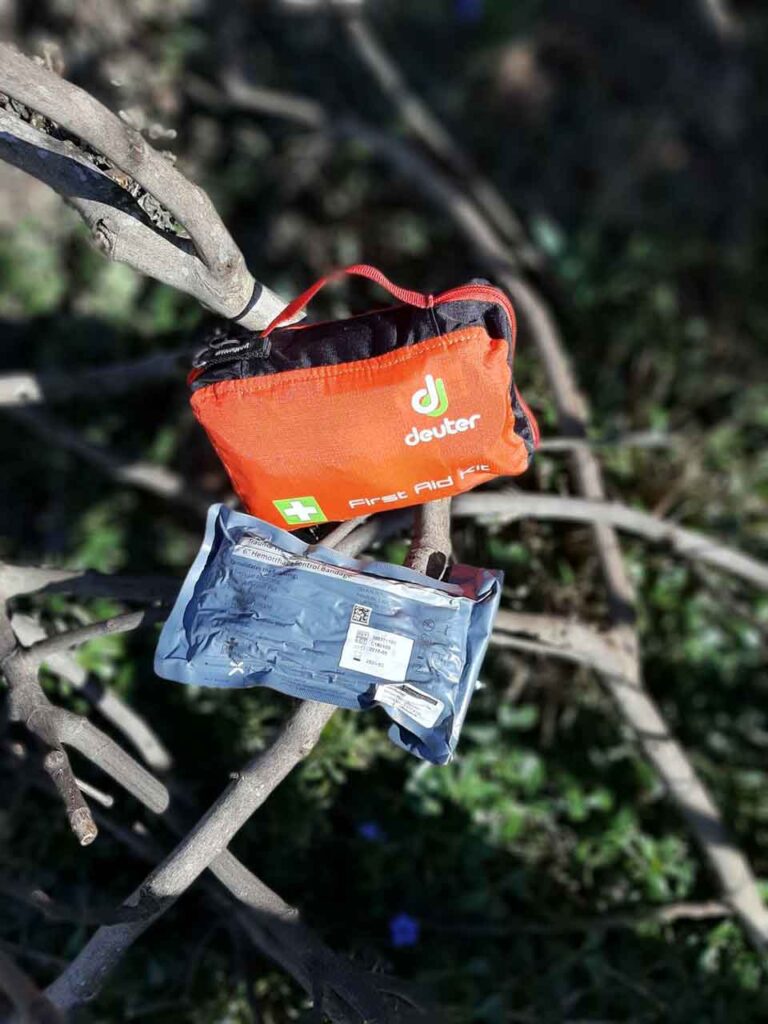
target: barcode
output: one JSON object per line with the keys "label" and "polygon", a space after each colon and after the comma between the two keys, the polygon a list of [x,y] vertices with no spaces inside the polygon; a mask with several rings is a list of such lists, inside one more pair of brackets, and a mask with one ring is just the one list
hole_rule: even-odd
{"label": "barcode", "polygon": [[350,622],[361,625],[369,625],[372,611],[370,607],[364,606],[359,604],[355,604],[352,609],[351,618]]}

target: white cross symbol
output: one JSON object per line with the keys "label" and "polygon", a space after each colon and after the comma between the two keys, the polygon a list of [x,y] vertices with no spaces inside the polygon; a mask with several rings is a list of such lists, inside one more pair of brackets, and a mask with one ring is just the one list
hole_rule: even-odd
{"label": "white cross symbol", "polygon": [[244,675],[244,661],[238,661],[230,660],[230,671],[228,672],[228,676],[232,676],[238,674]]}
{"label": "white cross symbol", "polygon": [[302,523],[309,522],[315,515],[319,514],[319,509],[314,505],[306,505],[295,499],[290,505],[286,506],[283,510],[285,516],[299,519]]}

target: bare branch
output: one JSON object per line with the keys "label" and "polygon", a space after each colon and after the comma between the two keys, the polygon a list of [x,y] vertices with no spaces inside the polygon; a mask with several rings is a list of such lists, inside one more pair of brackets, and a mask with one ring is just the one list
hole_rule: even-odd
{"label": "bare branch", "polygon": [[43,766],[61,797],[73,833],[81,845],[86,846],[96,839],[98,832],[88,806],[74,777],[68,757],[63,748],[60,746],[50,750],[44,757]]}
{"label": "bare branch", "polygon": [[450,531],[451,499],[445,498],[416,507],[414,511],[414,538],[406,560],[408,567],[436,578],[442,577],[452,550]]}
{"label": "bare branch", "polygon": [[402,509],[387,513],[380,513],[370,517],[359,525],[355,529],[336,544],[338,550],[354,555],[366,550],[376,543],[398,535],[407,528],[413,517],[411,509]]}
{"label": "bare branch", "polygon": [[157,230],[140,211],[137,204],[116,194],[111,180],[71,148],[5,111],[0,122],[0,155],[55,188],[74,205],[93,232],[97,244],[107,254],[195,296],[205,306],[228,318],[237,317],[252,302],[252,309],[240,319],[244,326],[257,330],[267,325],[284,304],[268,289],[254,281],[240,252],[204,191],[190,183],[163,155],[153,149],[140,133],[123,122],[89,94],[19,54],[8,45],[0,44],[0,91],[41,114],[100,153],[164,206],[188,232],[197,254],[193,254],[185,240]]}
{"label": "bare branch", "polygon": [[436,923],[430,925],[437,930],[470,937],[527,934],[541,935],[591,931],[600,932],[651,925],[671,925],[681,921],[709,921],[731,916],[733,911],[727,904],[718,901],[688,902],[683,901],[664,905],[630,910],[622,913],[615,913],[586,917],[565,917],[550,921],[533,921],[523,918],[498,925],[482,923],[474,924],[448,924]]}
{"label": "bare branch", "polygon": [[[232,838],[296,765],[310,753],[336,709],[331,705],[306,702],[300,704],[281,730],[270,748],[253,759],[165,860],[125,902],[127,907],[147,908],[150,913],[139,920],[99,929],[76,958],[48,991],[56,1004],[64,1009],[72,1008],[93,995],[133,942],[209,867],[224,853]],[[436,542],[440,542],[439,531],[447,525],[446,508],[441,505],[432,515],[423,513],[420,521]],[[359,528],[338,544],[338,548],[357,554]],[[423,551],[425,547],[417,530],[412,550]],[[230,863],[230,871],[233,876],[237,869]]]}
{"label": "bare branch", "polygon": [[520,220],[494,185],[480,173],[469,156],[446,130],[428,106],[408,85],[398,65],[389,55],[368,21],[361,14],[341,19],[347,36],[355,51],[405,124],[418,139],[461,180],[477,205],[514,246],[517,257],[527,266],[539,266],[542,258],[528,241]]}
{"label": "bare branch", "polygon": [[39,374],[27,372],[16,372],[0,375],[0,408],[10,407],[93,397],[98,399],[110,395],[171,380],[177,380],[188,366],[192,353],[187,349],[183,348],[167,352],[162,352],[134,360],[114,363],[99,367],[68,373]]}
{"label": "bare branch", "polygon": [[18,645],[4,608],[5,594],[0,592],[0,667],[9,687],[9,711],[11,720],[20,722],[48,748],[44,761],[44,767],[63,800],[72,829],[81,844],[85,845],[96,839],[97,829],[72,771],[64,746],[74,747],[149,807],[159,813],[168,806],[168,791],[161,784],[109,737],[83,718],[51,704],[41,687],[38,678],[40,664],[45,659],[95,637],[134,628],[144,621],[158,616],[155,609],[131,613],[52,637],[24,649]]}
{"label": "bare branch", "polygon": [[56,1005],[67,1011],[92,996],[129,947],[195,880],[226,848],[235,834],[286,776],[310,751],[335,710],[333,706],[306,702],[301,704],[288,721],[269,750],[253,759],[230,785],[194,828],[165,860],[125,902],[127,907],[147,908],[148,914],[140,920],[99,929],[76,958],[50,988],[49,993]]}
{"label": "bare branch", "polygon": [[56,654],[66,651],[94,639],[107,635],[113,635],[127,632],[156,621],[161,617],[160,609],[146,609],[121,614],[105,620],[100,620],[59,634],[55,634],[33,644],[30,648],[16,655],[16,661],[22,663],[25,668],[32,666],[36,668],[45,660]]}
{"label": "bare branch", "polygon": [[[321,104],[311,99],[261,87],[246,80],[242,72],[232,67],[227,67],[220,78],[229,102],[244,109],[257,110],[261,113],[290,121],[308,128],[323,128],[329,120]],[[218,102],[219,97],[217,92],[198,80],[192,79],[188,87],[194,92],[203,86],[206,90],[205,102]]]}
{"label": "bare branch", "polygon": [[371,517],[364,515],[340,523],[327,534],[323,538],[321,543],[326,546],[331,547],[337,546],[353,532]]}
{"label": "bare branch", "polygon": [[[623,651],[632,671],[631,681],[611,675],[604,676],[621,715],[639,737],[645,751],[682,812],[720,882],[726,898],[759,950],[768,948],[768,917],[754,876],[747,861],[728,834],[711,797],[695,773],[684,751],[669,733],[660,712],[643,685],[635,620],[634,590],[623,560],[617,533],[608,522],[598,522],[593,528],[600,563],[608,594],[614,644]],[[588,406],[578,386],[555,320],[541,297],[517,272],[515,255],[481,209],[459,186],[413,148],[359,125],[347,122],[343,129],[370,146],[373,151],[424,192],[466,239],[486,266],[511,295],[521,320],[522,332],[532,338],[548,376],[558,415],[561,436],[587,438]],[[606,495],[601,467],[592,450],[578,446],[570,458],[579,495],[590,501],[604,503]],[[750,579],[755,572],[762,581],[762,566],[739,563]],[[460,497],[456,507],[477,497],[483,499],[489,495]],[[683,537],[699,548],[700,537]]]}
{"label": "bare branch", "polygon": [[210,499],[199,492],[180,476],[165,467],[142,461],[132,462],[122,459],[107,448],[93,444],[85,439],[77,432],[49,415],[35,409],[17,408],[6,409],[6,414],[30,429],[49,444],[58,446],[76,455],[119,484],[128,484],[154,496],[173,502],[199,515],[204,516],[210,504]]}
{"label": "bare branch", "polygon": [[[58,652],[47,657],[41,662],[51,670],[66,679],[86,697],[92,704],[134,747],[153,771],[163,773],[171,767],[171,758],[167,749],[155,732],[136,711],[123,701],[119,695],[88,675],[85,670],[69,652]],[[47,633],[37,621],[29,615],[15,614],[11,620],[12,627],[20,642],[27,647],[47,637]],[[94,795],[93,788],[76,779],[80,789],[87,795]]]}
{"label": "bare branch", "polygon": [[[502,608],[497,614],[492,642],[498,646],[509,646],[566,659],[592,668],[603,674],[631,680],[634,676],[632,660],[627,658],[626,651],[617,646],[612,632],[604,633],[581,623],[553,616],[515,612]],[[521,641],[520,637],[529,637],[534,639]]]}
{"label": "bare branch", "polygon": [[179,581],[170,577],[117,575],[103,574],[93,570],[78,570],[23,566],[0,562],[0,599],[8,600],[21,594],[44,593],[70,593],[82,598],[97,597],[108,597],[135,603],[167,602],[173,599],[178,591]]}
{"label": "bare branch", "polygon": [[655,542],[667,544],[674,552],[686,558],[700,562],[736,576],[763,589],[768,589],[768,565],[697,532],[617,502],[583,500],[566,497],[517,492],[513,495],[490,492],[482,492],[458,497],[455,508],[458,515],[488,517],[507,522],[523,518],[548,519],[594,524],[618,528]]}
{"label": "bare branch", "polygon": [[590,448],[598,450],[621,448],[653,449],[664,448],[672,448],[679,444],[680,440],[677,436],[655,431],[649,430],[620,435],[616,437],[596,438],[562,437],[541,437],[537,452],[555,453],[564,452],[569,453],[578,448]]}
{"label": "bare branch", "polygon": [[75,775],[75,781],[78,787],[84,795],[107,809],[114,807],[115,799],[111,794],[107,793]]}
{"label": "bare branch", "polygon": [[[321,972],[329,990],[327,1010],[332,1021],[342,1023],[379,1019],[382,1012],[382,995],[391,991],[394,980],[383,974],[371,975],[335,953],[301,922],[299,912],[287,903],[226,850],[210,864],[208,870],[214,878],[203,876],[201,883],[204,892],[217,908],[228,917],[234,919],[255,946],[295,978],[309,995],[313,994],[315,977]],[[100,814],[100,824],[141,858],[155,864],[163,854],[150,836],[125,829]],[[184,829],[166,813],[165,817],[175,833],[183,835]],[[350,1015],[349,1009],[359,1007],[360,1013]],[[213,884],[213,878],[224,888]]]}
{"label": "bare branch", "polygon": [[742,28],[731,10],[728,0],[699,0],[699,5],[704,18],[723,42],[731,42],[739,38],[742,33]]}
{"label": "bare branch", "polygon": [[0,988],[7,994],[17,1011],[20,1024],[64,1024],[64,1018],[54,1005],[42,994],[31,980],[13,961],[5,952],[0,951]]}
{"label": "bare branch", "polygon": [[42,914],[47,920],[57,922],[73,922],[81,925],[106,924],[119,923],[137,918],[137,911],[124,907],[111,907],[95,908],[70,906],[51,897],[40,889],[29,890],[15,883],[7,882],[0,879],[0,889],[6,897],[22,904],[33,908]]}

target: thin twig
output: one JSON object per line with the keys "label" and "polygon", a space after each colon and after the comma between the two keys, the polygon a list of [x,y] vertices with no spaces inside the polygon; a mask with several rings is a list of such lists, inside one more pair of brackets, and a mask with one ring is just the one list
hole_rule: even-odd
{"label": "thin twig", "polygon": [[682,901],[656,907],[638,908],[619,913],[580,917],[565,917],[549,921],[534,921],[524,918],[507,921],[502,924],[476,923],[447,923],[424,921],[425,927],[469,938],[486,937],[499,937],[522,934],[544,935],[590,931],[600,932],[641,927],[651,925],[671,925],[681,921],[711,921],[732,916],[732,909],[721,901],[688,902]]}
{"label": "thin twig", "polygon": [[44,639],[36,642],[24,651],[17,653],[16,660],[26,666],[34,664],[35,667],[56,654],[70,650],[87,642],[108,635],[116,635],[131,631],[142,625],[147,625],[157,621],[162,615],[161,609],[150,608],[120,614],[107,619],[96,621],[61,633],[48,636]]}
{"label": "thin twig", "polygon": [[210,498],[199,492],[182,477],[168,468],[145,461],[127,461],[105,446],[97,445],[87,440],[76,431],[48,414],[34,408],[14,407],[5,410],[5,414],[32,431],[50,445],[60,447],[74,454],[118,484],[129,485],[164,500],[172,502],[203,517],[211,502]]}
{"label": "thin twig", "polygon": [[576,449],[585,447],[600,450],[606,450],[626,448],[639,449],[666,449],[675,447],[681,442],[679,437],[662,432],[650,430],[624,434],[615,437],[597,438],[562,437],[541,437],[537,452],[557,453],[562,452],[569,453]]}
{"label": "thin twig", "polygon": [[0,408],[59,402],[75,399],[100,399],[106,396],[177,380],[188,366],[193,354],[190,350],[183,348],[167,352],[160,352],[133,360],[119,362],[68,373],[37,373],[20,371],[0,374]]}
{"label": "thin twig", "polygon": [[64,1024],[64,1017],[46,996],[42,994],[34,983],[14,962],[6,953],[0,950],[0,988],[7,994],[17,1011],[20,1024]]}
{"label": "thin twig", "polygon": [[499,228],[514,247],[518,258],[527,266],[538,266],[541,262],[540,255],[529,242],[521,222],[497,188],[477,168],[471,158],[443,126],[426,103],[410,88],[397,63],[389,54],[366,18],[358,14],[341,19],[346,35],[352,47],[404,123],[418,139],[426,145],[461,181],[478,206]]}
{"label": "thin twig", "polygon": [[617,502],[598,501],[523,492],[517,492],[513,495],[490,492],[461,495],[456,501],[456,513],[461,516],[488,517],[498,521],[509,522],[524,518],[547,519],[585,523],[614,527],[658,543],[666,544],[676,553],[690,560],[698,561],[738,577],[763,589],[768,589],[768,565],[705,535]]}
{"label": "thin twig", "polygon": [[[67,652],[59,652],[46,657],[42,663],[52,671],[61,676],[84,695],[106,720],[110,722],[138,752],[152,771],[162,773],[168,770],[171,764],[170,753],[155,732],[143,718],[115,692],[88,674],[74,656]],[[18,613],[12,616],[11,625],[21,644],[27,647],[49,636],[36,618]],[[82,783],[78,780],[79,787],[87,795],[91,795]]]}

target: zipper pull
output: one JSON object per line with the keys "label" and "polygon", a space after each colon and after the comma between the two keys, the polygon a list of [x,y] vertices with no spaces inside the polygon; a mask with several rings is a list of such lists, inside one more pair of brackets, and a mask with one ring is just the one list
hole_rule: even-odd
{"label": "zipper pull", "polygon": [[206,340],[206,344],[196,353],[192,365],[196,368],[204,368],[214,362],[223,362],[241,356],[260,358],[267,358],[271,351],[271,340],[260,336],[257,332],[244,331],[240,336],[233,337],[230,332],[219,326],[214,329]]}

